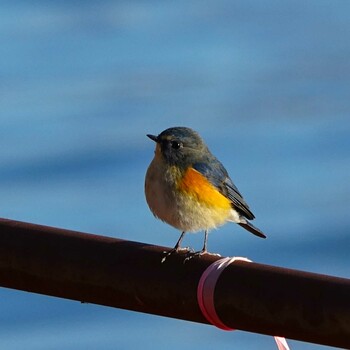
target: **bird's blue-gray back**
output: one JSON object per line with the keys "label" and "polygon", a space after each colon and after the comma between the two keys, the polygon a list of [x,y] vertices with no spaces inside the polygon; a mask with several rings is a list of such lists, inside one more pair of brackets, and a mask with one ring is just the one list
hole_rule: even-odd
{"label": "bird's blue-gray back", "polygon": [[250,210],[248,205],[243,198],[241,194],[230,178],[227,171],[224,167],[221,162],[217,160],[213,155],[210,161],[197,162],[191,166],[200,173],[204,176],[225,196],[230,199],[234,208],[243,216],[250,220],[254,219],[254,215]]}

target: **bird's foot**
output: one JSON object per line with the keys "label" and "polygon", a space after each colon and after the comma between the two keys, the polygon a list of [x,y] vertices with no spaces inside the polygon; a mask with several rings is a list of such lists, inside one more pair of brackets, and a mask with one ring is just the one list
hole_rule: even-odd
{"label": "bird's foot", "polygon": [[206,250],[200,250],[202,251],[193,252],[189,252],[187,257],[185,258],[184,263],[185,263],[192,259],[192,258],[199,257],[199,258],[204,255],[209,255],[221,257],[221,255],[217,253],[211,253]]}
{"label": "bird's foot", "polygon": [[184,263],[185,263],[192,259],[192,258],[199,257],[199,258],[203,255],[207,254],[211,254],[207,252],[207,250],[202,249],[202,250],[195,252],[189,252],[187,257],[185,258]]}
{"label": "bird's foot", "polygon": [[182,247],[174,247],[174,248],[168,251],[164,251],[163,254],[164,255],[162,259],[161,258],[161,263],[164,263],[168,257],[175,253],[185,253],[189,254],[193,253],[194,250],[192,248],[188,247],[180,248]]}

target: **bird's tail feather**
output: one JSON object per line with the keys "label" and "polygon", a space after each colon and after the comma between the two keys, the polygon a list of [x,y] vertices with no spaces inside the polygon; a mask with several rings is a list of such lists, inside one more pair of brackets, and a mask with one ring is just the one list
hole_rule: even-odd
{"label": "bird's tail feather", "polygon": [[247,220],[245,222],[239,223],[238,224],[250,232],[257,236],[262,238],[266,238],[266,236],[263,232],[253,225]]}

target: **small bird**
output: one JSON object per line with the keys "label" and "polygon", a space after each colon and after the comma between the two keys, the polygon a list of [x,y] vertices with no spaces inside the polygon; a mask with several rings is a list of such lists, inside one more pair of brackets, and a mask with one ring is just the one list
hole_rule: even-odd
{"label": "small bird", "polygon": [[241,194],[230,178],[227,171],[221,163],[210,151],[198,133],[188,127],[172,127],[163,131],[157,136],[149,134],[147,136],[156,143],[155,154],[153,159],[148,168],[145,179],[145,196],[150,209],[157,218],[182,231],[181,235],[172,251],[178,252],[186,232],[193,232],[204,231],[204,244],[202,250],[196,253],[201,255],[207,252],[208,231],[229,222],[236,223],[255,235],[262,238],[266,238],[265,234],[248,221],[255,218]]}

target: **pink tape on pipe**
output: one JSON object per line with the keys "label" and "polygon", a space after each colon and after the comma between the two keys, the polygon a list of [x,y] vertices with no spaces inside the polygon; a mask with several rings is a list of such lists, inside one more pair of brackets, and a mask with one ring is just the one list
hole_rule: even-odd
{"label": "pink tape on pipe", "polygon": [[[225,325],[220,319],[216,312],[214,302],[214,294],[217,281],[222,272],[226,267],[232,263],[237,260],[251,262],[248,258],[236,257],[231,258],[227,257],[218,260],[210,265],[203,273],[200,279],[197,290],[197,298],[199,306],[204,316],[210,323],[219,328],[228,331],[233,329]],[[290,349],[285,339],[286,338],[274,336],[277,346],[279,350],[290,350]]]}

